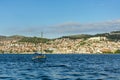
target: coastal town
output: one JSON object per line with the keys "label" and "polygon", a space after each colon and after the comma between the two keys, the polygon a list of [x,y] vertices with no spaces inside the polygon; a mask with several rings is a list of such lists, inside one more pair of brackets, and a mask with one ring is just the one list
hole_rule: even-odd
{"label": "coastal town", "polygon": [[19,39],[4,40],[0,40],[0,53],[11,53],[24,54],[28,53],[26,54],[31,54],[35,52],[36,51],[41,52],[41,47],[42,49],[42,51],[45,55],[46,53],[51,54],[92,54],[109,53],[114,53],[118,50],[120,50],[120,41],[111,41],[109,40],[105,37],[92,37],[85,40],[86,39],[77,39],[63,38],[59,39],[51,40],[45,43],[38,43],[36,44],[28,42],[19,42]]}

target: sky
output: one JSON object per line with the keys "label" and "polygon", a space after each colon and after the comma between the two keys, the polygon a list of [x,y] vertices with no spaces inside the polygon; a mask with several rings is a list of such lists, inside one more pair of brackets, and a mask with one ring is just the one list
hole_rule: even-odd
{"label": "sky", "polygon": [[33,36],[40,36],[41,31],[42,32],[44,33],[44,37],[49,38],[55,38],[68,35],[83,34],[92,34],[103,33],[113,31],[120,30],[120,4],[119,6],[120,0],[0,0],[0,35],[9,36],[14,35]]}

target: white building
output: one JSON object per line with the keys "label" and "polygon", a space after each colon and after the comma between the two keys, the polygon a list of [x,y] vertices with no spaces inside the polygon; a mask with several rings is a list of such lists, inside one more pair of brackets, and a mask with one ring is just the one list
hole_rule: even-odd
{"label": "white building", "polygon": [[91,41],[95,40],[94,41],[106,40],[108,39],[105,37],[92,37],[87,40],[93,40]]}

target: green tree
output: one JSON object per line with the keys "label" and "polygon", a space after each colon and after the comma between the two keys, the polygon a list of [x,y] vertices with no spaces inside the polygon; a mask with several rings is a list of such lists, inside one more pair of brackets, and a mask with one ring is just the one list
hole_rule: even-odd
{"label": "green tree", "polygon": [[120,49],[119,49],[114,52],[116,53],[120,53]]}

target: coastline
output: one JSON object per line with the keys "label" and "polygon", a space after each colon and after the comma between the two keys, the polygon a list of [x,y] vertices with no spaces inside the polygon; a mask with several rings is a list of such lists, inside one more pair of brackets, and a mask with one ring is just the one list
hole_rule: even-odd
{"label": "coastline", "polygon": [[[93,38],[83,39],[77,39],[63,38],[52,40],[42,43],[42,52],[45,54],[71,54],[75,53],[80,54],[100,54],[105,53],[105,54],[109,53],[113,54],[120,53],[120,43],[119,39],[118,41],[112,41],[108,39],[105,37],[91,37]],[[0,40],[0,54],[12,53],[19,54],[34,54],[35,51],[41,52],[41,43],[37,43],[36,45],[36,43],[26,42],[19,42],[19,40],[17,39],[14,39],[10,40]]]}
{"label": "coastline", "polygon": [[[44,54],[50,54],[48,55],[53,54],[84,54],[82,55],[86,54],[90,55],[88,54],[93,55],[91,54],[95,55],[93,54],[99,54],[97,55],[101,54],[99,55],[104,54],[120,54],[120,53],[41,53]],[[23,52],[25,53],[0,53],[1,54],[34,54],[34,52],[29,53]]]}

